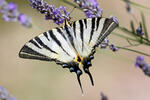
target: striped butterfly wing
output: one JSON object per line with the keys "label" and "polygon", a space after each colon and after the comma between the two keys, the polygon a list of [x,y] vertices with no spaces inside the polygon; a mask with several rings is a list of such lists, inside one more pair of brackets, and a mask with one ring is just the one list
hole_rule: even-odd
{"label": "striped butterfly wing", "polygon": [[71,45],[68,42],[68,37],[66,37],[64,32],[62,28],[57,28],[55,29],[49,30],[48,32],[44,32],[44,33],[39,35],[32,39],[24,45],[22,49],[21,49],[19,53],[19,57],[29,59],[33,59],[49,61],[56,61],[58,63],[68,63],[73,61],[76,56],[75,52]]}
{"label": "striped butterfly wing", "polygon": [[80,20],[73,22],[72,27],[72,29],[74,36],[75,47],[77,51],[83,60],[81,61],[82,63],[84,72],[88,74],[90,78],[92,85],[94,85],[93,79],[91,74],[89,70],[89,67],[92,66],[91,61],[94,57],[95,49],[114,29],[118,26],[118,22],[117,24],[113,19],[98,17],[96,18],[91,18]]}
{"label": "striped butterfly wing", "polygon": [[71,24],[69,24],[65,21],[64,27],[56,28],[43,33],[27,42],[20,51],[19,53],[19,57],[29,59],[34,59],[48,61],[54,61],[58,64],[62,65],[63,68],[69,68],[70,72],[74,72],[77,74],[77,78],[82,91],[83,92],[80,80],[80,76],[82,73],[81,69],[79,68],[79,64],[82,63],[85,74],[86,73],[89,75],[92,83],[92,85],[94,85],[93,81],[92,76],[89,71],[89,67],[91,66],[91,61],[93,58],[94,51],[96,46],[101,43],[104,39],[114,28],[118,26],[117,22],[116,24],[112,19],[103,18],[100,17],[96,18],[90,18],[77,21],[76,21]]}
{"label": "striped butterfly wing", "polygon": [[114,22],[113,19],[98,17],[96,18],[91,18],[80,20],[73,22],[72,27],[73,27],[73,31],[75,39],[76,43],[77,42],[75,46],[77,46],[74,48],[76,48],[80,56],[84,57],[82,58],[89,57],[90,54],[95,52],[95,47],[96,47],[111,33],[118,25],[118,23]]}

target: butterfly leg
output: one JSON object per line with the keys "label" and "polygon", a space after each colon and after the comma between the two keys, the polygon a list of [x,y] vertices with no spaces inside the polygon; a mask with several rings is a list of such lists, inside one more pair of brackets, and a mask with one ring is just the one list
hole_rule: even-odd
{"label": "butterfly leg", "polygon": [[71,73],[74,72],[76,73],[78,82],[80,86],[82,93],[83,93],[82,85],[80,79],[81,74],[82,76],[82,72],[79,68],[79,64],[75,63],[70,63],[72,64],[64,64],[62,65],[64,69],[65,68],[69,68],[69,69]]}
{"label": "butterfly leg", "polygon": [[84,72],[88,74],[90,78],[92,86],[93,85],[94,87],[94,83],[93,78],[89,70],[89,66],[90,68],[92,66],[91,61],[94,57],[92,56],[90,56],[89,59],[85,59],[83,62],[83,66]]}

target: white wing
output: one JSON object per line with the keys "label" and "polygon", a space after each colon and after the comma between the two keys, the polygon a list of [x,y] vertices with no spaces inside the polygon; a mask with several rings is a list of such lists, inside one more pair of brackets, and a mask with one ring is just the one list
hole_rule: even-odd
{"label": "white wing", "polygon": [[77,21],[73,22],[72,28],[73,28],[72,30],[74,34],[75,42],[75,47],[77,50],[80,56],[84,57],[88,57],[93,51],[91,50],[94,50],[96,46],[98,46],[111,32],[115,28],[119,25],[111,19],[98,17],[96,18],[90,18]]}
{"label": "white wing", "polygon": [[32,39],[24,45],[19,54],[20,57],[30,59],[49,60],[48,61],[54,60],[55,61],[67,63],[73,61],[75,59],[76,55],[76,54],[72,46],[68,41],[70,39],[63,34],[65,34],[63,30],[61,29],[63,28],[55,28],[57,29],[53,29],[40,35],[35,37],[35,38]]}

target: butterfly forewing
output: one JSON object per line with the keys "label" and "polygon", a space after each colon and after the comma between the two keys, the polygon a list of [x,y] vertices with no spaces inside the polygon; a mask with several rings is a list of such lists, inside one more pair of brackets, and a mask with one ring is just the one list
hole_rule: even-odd
{"label": "butterfly forewing", "polygon": [[95,50],[95,47],[103,41],[107,35],[109,35],[111,31],[113,31],[114,28],[117,27],[118,24],[116,23],[111,19],[98,17],[99,18],[90,18],[77,21],[73,22],[73,31],[75,39],[76,44],[75,47],[77,50],[80,56],[84,57],[88,57],[91,53],[94,48]]}
{"label": "butterfly forewing", "polygon": [[[38,36],[37,36],[29,41],[30,42],[27,42],[21,50],[19,54],[20,57],[25,58],[31,59],[48,60],[56,60],[58,61],[67,63],[72,61],[76,56],[75,51],[73,50],[71,45],[69,45],[68,40],[67,42],[68,38],[69,37],[65,37],[64,32],[61,28],[55,28],[57,29],[53,29]],[[62,33],[58,32],[61,30]]]}

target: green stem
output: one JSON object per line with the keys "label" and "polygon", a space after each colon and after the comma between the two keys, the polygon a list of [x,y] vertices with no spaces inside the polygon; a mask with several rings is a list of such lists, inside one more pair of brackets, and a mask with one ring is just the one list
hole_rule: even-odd
{"label": "green stem", "polygon": [[[120,26],[121,27],[116,28],[118,29],[125,32],[126,33],[130,34],[128,35],[139,37],[137,34],[132,34],[132,32],[125,28]],[[146,38],[142,37],[143,41],[144,40],[148,42],[146,43],[150,45],[150,40],[149,40]]]}
{"label": "green stem", "polygon": [[140,54],[150,57],[150,54],[147,54],[143,52],[131,49],[123,47],[117,46],[120,50],[121,49],[134,52]]}
{"label": "green stem", "polygon": [[131,5],[132,5],[143,8],[143,9],[150,10],[150,7],[145,6],[134,2],[133,1],[129,1]]}
{"label": "green stem", "polygon": [[82,10],[82,9],[75,4],[67,0],[59,0],[67,4],[77,8],[77,9]]}
{"label": "green stem", "polygon": [[[150,10],[150,7],[145,6],[132,1],[129,1],[130,4],[135,6],[140,7],[147,10]],[[127,1],[125,0],[121,0],[125,2]]]}
{"label": "green stem", "polygon": [[130,40],[135,42],[139,42],[135,39],[132,39],[132,38],[122,35],[118,33],[113,32],[113,35],[115,35],[122,38]]}
{"label": "green stem", "polygon": [[[127,39],[131,41],[133,41],[138,43],[140,42],[135,39],[122,35],[118,33],[113,32],[113,35],[115,35],[122,38]],[[142,41],[142,45],[143,44],[147,46],[150,46],[150,42],[148,42]]]}

